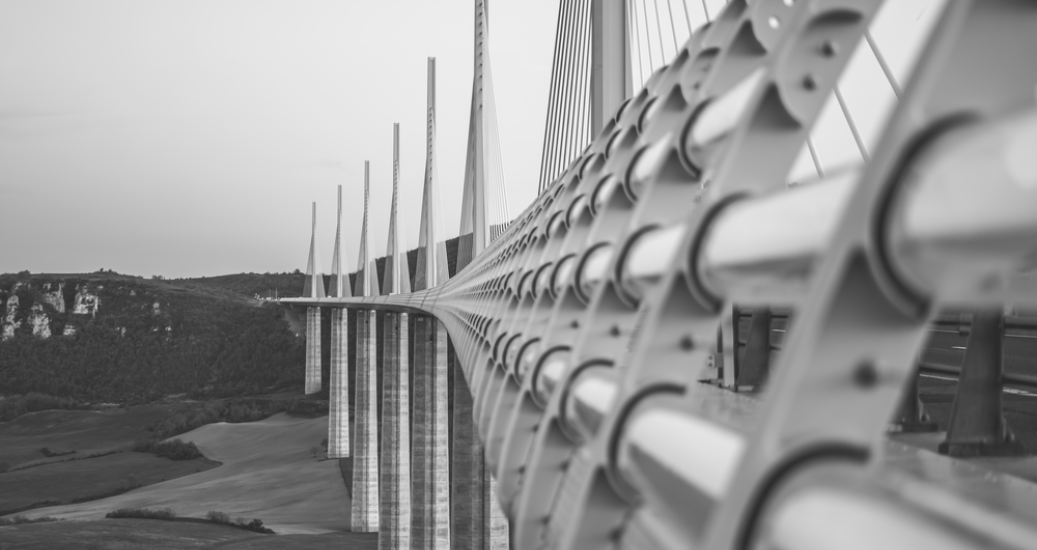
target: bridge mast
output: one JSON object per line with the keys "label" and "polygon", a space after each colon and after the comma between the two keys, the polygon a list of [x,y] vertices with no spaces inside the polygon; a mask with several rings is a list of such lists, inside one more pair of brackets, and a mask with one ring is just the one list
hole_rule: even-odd
{"label": "bridge mast", "polygon": [[[307,307],[305,394],[311,394],[321,390],[321,362],[320,307]],[[316,204],[315,201],[312,205],[312,218],[311,239],[304,286],[304,296],[312,298],[321,298],[325,297],[323,278],[320,273],[316,239]]]}
{"label": "bridge mast", "polygon": [[[381,513],[378,546],[379,550],[409,550],[411,543],[411,505],[409,369],[408,347],[410,326],[408,313],[384,311],[382,321],[382,353],[380,357],[380,369],[383,377],[382,408],[381,485],[380,489]],[[407,251],[404,242],[401,217],[398,212],[399,184],[399,123],[393,125],[393,187],[387,253],[385,260],[382,293],[388,295],[410,292],[409,270],[407,264]]]}
{"label": "bridge mast", "polygon": [[[351,531],[356,532],[379,532],[379,511],[378,417],[377,410],[377,323],[375,310],[361,310],[356,312],[356,375],[355,428],[352,507],[351,512]],[[355,294],[359,296],[377,296],[377,277],[374,260],[369,260],[369,242],[368,219],[370,178],[369,173],[369,161],[365,161],[364,178],[364,210]]]}
{"label": "bridge mast", "polygon": [[435,139],[436,133],[435,110],[435,58],[429,57],[427,63],[427,102],[426,159],[418,247],[416,263],[414,290],[423,290],[437,286],[449,278],[442,217],[442,211],[439,194],[439,184],[435,156]]}
{"label": "bridge mast", "polygon": [[405,224],[398,211],[399,191],[399,123],[394,123],[393,130],[393,190],[389,226],[388,243],[383,275],[382,294],[392,294],[407,293],[411,291],[405,239]]}
{"label": "bridge mast", "polygon": [[556,180],[598,135],[626,99],[632,95],[632,75],[626,1],[618,0],[561,0],[559,8],[541,161],[539,193]]}
{"label": "bridge mast", "polygon": [[369,257],[370,252],[368,219],[369,201],[369,161],[365,161],[364,166],[364,212],[363,217],[355,286],[354,295],[359,296],[374,296],[379,294],[377,289],[378,285],[376,269],[373,268],[373,261]]}
{"label": "bridge mast", "polygon": [[467,158],[466,164],[457,266],[457,271],[463,269],[495,239],[510,223],[499,142],[488,42],[488,5],[486,0],[475,0],[474,69]]}
{"label": "bridge mast", "polygon": [[[328,458],[342,458],[350,456],[349,434],[350,428],[348,403],[349,387],[347,358],[348,342],[348,315],[346,310],[341,308],[331,308],[330,380],[328,454]],[[348,274],[342,271],[343,246],[341,238],[342,204],[342,186],[338,185],[336,232],[331,271],[332,275],[328,295],[332,297],[351,297],[352,293],[349,285]]]}
{"label": "bridge mast", "polygon": [[591,0],[591,85],[590,89],[591,103],[591,138],[596,137],[608,119],[616,113],[623,101],[633,93],[630,71],[629,42],[626,33],[626,2],[613,0]]}
{"label": "bridge mast", "polygon": [[[445,326],[433,316],[413,315],[413,347],[412,396],[413,397],[412,456],[414,475],[412,479],[412,550],[451,550],[450,496],[449,381],[448,334]],[[423,290],[437,287],[449,278],[445,243],[443,239],[442,219],[435,158],[435,58],[429,57],[427,68],[427,98],[426,159],[422,209],[414,289]]]}

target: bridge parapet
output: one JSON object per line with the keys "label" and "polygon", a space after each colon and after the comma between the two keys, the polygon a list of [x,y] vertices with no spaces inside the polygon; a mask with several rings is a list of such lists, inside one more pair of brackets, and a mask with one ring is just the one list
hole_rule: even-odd
{"label": "bridge parapet", "polygon": [[[786,177],[881,1],[816,0],[809,2],[730,2],[711,26],[697,31],[668,66],[654,73],[643,90],[623,104],[582,155],[460,273],[440,286],[416,293],[373,297],[285,300],[302,305],[418,312],[438,318],[449,333],[458,367],[472,396],[472,419],[517,547],[747,548],[839,548],[847,541],[885,548],[911,540],[920,547],[1032,547],[1037,539],[1033,491],[1009,479],[995,476],[992,499],[958,463],[889,441],[885,433],[911,388],[918,354],[941,307],[986,310],[1037,305],[1033,258],[1037,248],[1037,70],[1027,55],[1037,51],[1037,4],[1005,0],[948,2],[878,145],[864,164],[788,187]],[[744,355],[739,357],[738,310],[752,311]],[[769,335],[776,316],[786,331],[780,353],[773,354]],[[994,448],[1008,435],[986,431],[982,444]]]}

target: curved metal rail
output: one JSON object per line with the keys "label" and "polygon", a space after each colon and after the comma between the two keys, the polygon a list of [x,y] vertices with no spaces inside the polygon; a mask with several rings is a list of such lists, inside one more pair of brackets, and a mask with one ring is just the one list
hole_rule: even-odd
{"label": "curved metal rail", "polygon": [[[910,378],[913,362],[939,307],[1037,306],[1037,280],[1031,275],[1037,246],[1037,64],[1037,3],[1019,0],[949,1],[879,143],[861,167],[790,188],[786,176],[880,2],[865,0],[731,0],[711,24],[695,32],[669,65],[656,71],[554,183],[461,273],[440,287],[412,294],[348,299],[299,299],[300,304],[413,311],[436,316],[448,329],[475,399],[474,414],[518,548],[1033,548],[1037,542],[1037,511],[1032,490],[1003,479],[982,490],[959,466],[913,455],[883,436]],[[789,309],[797,319],[759,400],[698,382],[715,376],[718,334],[732,305]]]}

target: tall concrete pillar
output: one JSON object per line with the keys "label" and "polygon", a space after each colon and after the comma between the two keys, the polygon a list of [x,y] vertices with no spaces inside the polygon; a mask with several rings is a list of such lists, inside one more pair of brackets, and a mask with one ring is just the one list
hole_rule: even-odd
{"label": "tall concrete pillar", "polygon": [[304,390],[307,395],[321,391],[321,340],[320,307],[307,307],[306,341],[305,386]]}
{"label": "tall concrete pillar", "polygon": [[[372,310],[358,310],[355,314],[355,377],[353,455],[351,531],[356,532],[379,532],[379,486],[378,375],[377,368],[378,330],[377,313]],[[352,293],[356,296],[371,296],[377,294],[378,279],[374,262],[369,259],[369,249],[368,214],[370,178],[369,161],[364,162],[364,210],[355,287]]]}
{"label": "tall concrete pillar", "polygon": [[[349,431],[350,433],[348,353],[349,344],[348,327],[348,313],[345,309],[334,308],[331,315],[330,356],[330,370],[328,458],[345,458],[350,456]],[[342,268],[342,260],[344,256],[344,245],[341,238],[342,204],[342,185],[338,189],[338,214],[330,283],[327,294],[333,297],[352,297],[348,276]]]}
{"label": "tall concrete pillar", "polygon": [[409,550],[411,545],[411,481],[409,377],[408,350],[408,313],[387,312],[385,316],[384,325],[382,367],[383,381],[381,478],[380,488],[381,512],[378,545],[379,550]]}
{"label": "tall concrete pillar", "polygon": [[355,532],[379,532],[379,477],[377,391],[377,354],[376,350],[377,328],[376,311],[359,311],[357,315],[356,380],[354,449],[351,530]]}
{"label": "tall concrete pillar", "polygon": [[445,328],[435,317],[415,316],[413,340],[414,344],[413,384],[412,491],[412,549],[417,550],[449,550],[451,538],[450,523],[450,454],[448,373],[450,365],[448,361],[448,339]]}
{"label": "tall concrete pillar", "polygon": [[457,550],[483,550],[487,549],[504,550],[509,548],[510,538],[508,523],[498,504],[493,480],[485,464],[483,447],[478,437],[473,417],[473,400],[460,363],[455,360],[452,366],[454,387],[454,408],[451,414],[453,441],[451,463],[451,512],[453,548]]}
{"label": "tall concrete pillar", "polygon": [[[306,343],[305,374],[304,392],[308,394],[319,392],[321,388],[321,337],[320,308],[310,306],[307,310]],[[314,201],[312,208],[311,240],[304,283],[303,296],[313,298],[321,298],[325,297],[323,277],[320,273],[316,236],[316,205]]]}
{"label": "tall concrete pillar", "polygon": [[349,384],[347,354],[348,346],[348,317],[346,309],[334,308],[332,312],[331,321],[330,378],[329,413],[328,458],[344,458],[350,456],[350,450],[349,433],[350,429],[349,416]]}
{"label": "tall concrete pillar", "polygon": [[486,534],[486,547],[492,550],[510,550],[510,530],[509,523],[500,506],[496,488],[497,481],[492,478],[490,469],[486,468],[484,475],[485,500]]}
{"label": "tall concrete pillar", "polygon": [[[412,549],[417,550],[449,550],[451,541],[450,520],[450,437],[449,342],[445,327],[435,317],[414,316],[413,353],[413,375],[412,500]],[[435,155],[435,58],[429,58],[427,68],[427,95],[426,162],[414,289],[421,290],[437,286],[449,278],[441,211]]]}

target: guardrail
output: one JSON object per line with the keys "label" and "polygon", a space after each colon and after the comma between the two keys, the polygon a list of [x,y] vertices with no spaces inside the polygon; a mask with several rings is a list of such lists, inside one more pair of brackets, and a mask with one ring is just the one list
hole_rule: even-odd
{"label": "guardrail", "polygon": [[[473,413],[519,548],[885,548],[1032,548],[1037,542],[1037,502],[1032,487],[1001,477],[983,477],[950,461],[886,441],[886,428],[912,383],[914,362],[938,310],[1037,306],[1037,280],[1031,275],[1037,244],[1037,64],[1037,2],[998,0],[948,1],[880,142],[864,165],[790,188],[784,178],[880,3],[866,0],[734,1],[618,112],[582,155],[471,265],[443,286],[416,294],[340,301],[354,307],[407,309],[435,315],[446,325],[475,398]],[[758,400],[698,382],[715,370],[717,332],[730,332],[730,306],[795,312],[795,325]]]}

